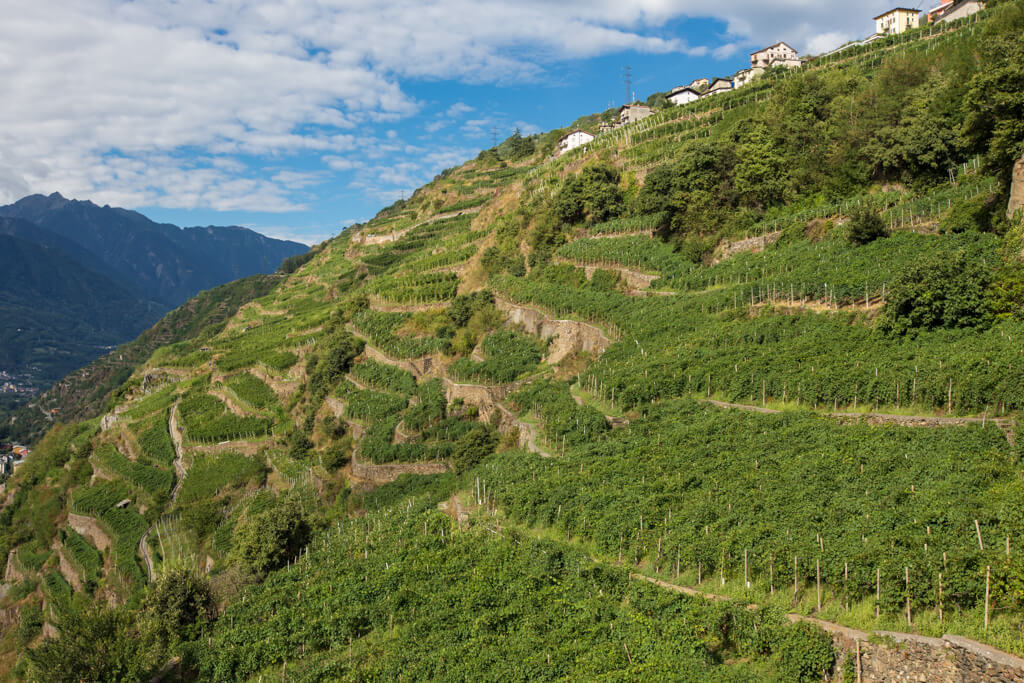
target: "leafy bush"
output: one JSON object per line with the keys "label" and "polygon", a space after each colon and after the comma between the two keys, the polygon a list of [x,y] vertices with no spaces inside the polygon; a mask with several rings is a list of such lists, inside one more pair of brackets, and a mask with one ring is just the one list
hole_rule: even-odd
{"label": "leafy bush", "polygon": [[810,683],[823,680],[831,669],[835,660],[831,638],[819,629],[806,623],[798,623],[786,629],[780,629],[775,646],[776,656],[780,671],[787,680]]}
{"label": "leafy bush", "polygon": [[967,258],[966,253],[960,252],[951,259],[946,257],[932,258],[910,267],[896,278],[888,295],[882,325],[900,335],[912,329],[975,327],[988,323],[991,318],[987,289],[992,276],[981,263]]}
{"label": "leafy bush", "polygon": [[622,194],[618,186],[619,178],[619,171],[611,164],[594,162],[584,166],[579,173],[567,179],[553,201],[553,210],[558,219],[567,224],[574,224],[586,220],[592,223],[600,223],[620,214],[624,208]]}
{"label": "leafy bush", "polygon": [[309,540],[311,529],[301,507],[293,497],[286,497],[279,500],[269,508],[245,519],[235,531],[232,552],[235,559],[247,570],[257,576],[265,576],[268,572],[283,566],[287,560],[294,558]]}
{"label": "leafy bush", "polygon": [[888,236],[889,231],[881,217],[875,212],[869,209],[859,209],[852,214],[849,221],[847,235],[849,241],[854,244],[863,245],[880,238]]}

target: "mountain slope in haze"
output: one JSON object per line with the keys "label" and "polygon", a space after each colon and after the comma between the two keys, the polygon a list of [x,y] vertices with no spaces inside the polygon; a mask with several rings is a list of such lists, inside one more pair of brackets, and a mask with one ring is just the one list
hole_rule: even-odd
{"label": "mountain slope in haze", "polygon": [[242,227],[220,227],[182,228],[169,224],[157,223],[134,211],[107,206],[101,207],[89,201],[69,200],[55,193],[48,196],[32,195],[0,209],[0,215],[29,221],[72,242],[81,251],[71,254],[84,263],[104,269],[112,279],[145,297],[164,304],[169,309],[180,305],[197,292],[249,275],[271,272],[286,258],[306,250],[306,246],[295,242],[273,239]]}
{"label": "mountain slope in haze", "polygon": [[[0,370],[6,371],[18,386],[37,391],[101,355],[103,351],[133,338],[166,313],[200,292],[250,275],[272,273],[284,259],[306,251],[306,245],[269,238],[240,226],[187,228],[155,223],[137,212],[68,199],[55,193],[49,196],[33,195],[0,209],[0,234],[14,240],[11,253],[4,256],[4,278],[0,293],[0,317],[6,324],[0,336]],[[5,394],[8,403],[24,401],[25,394]]]}
{"label": "mountain slope in haze", "polygon": [[50,427],[54,419],[64,422],[92,419],[103,410],[112,394],[152,352],[161,346],[215,334],[242,305],[271,291],[282,280],[278,274],[243,278],[200,293],[161,319],[137,338],[120,346],[90,363],[70,373],[8,418],[0,411],[0,436],[13,438],[24,443],[33,443]]}
{"label": "mountain slope in haze", "polygon": [[106,276],[85,267],[60,248],[40,245],[12,235],[0,234],[0,268],[5,284],[0,290],[0,309],[3,315],[3,324],[0,328],[0,367],[21,371],[21,376],[44,382],[68,373],[155,322],[164,310],[158,305],[142,301]]}

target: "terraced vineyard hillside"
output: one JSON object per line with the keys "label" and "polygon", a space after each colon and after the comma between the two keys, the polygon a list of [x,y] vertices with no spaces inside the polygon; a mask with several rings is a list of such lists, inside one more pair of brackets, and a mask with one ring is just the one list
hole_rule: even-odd
{"label": "terraced vineyard hillside", "polygon": [[1024,226],[1005,217],[1010,165],[1023,150],[1024,4],[1005,1],[966,22],[766,77],[746,89],[662,112],[555,159],[545,153],[560,131],[533,139],[533,156],[489,150],[314,250],[310,259],[214,329],[156,349],[119,389],[104,416],[52,429],[7,485],[0,519],[5,567],[3,663],[13,675],[42,680],[145,678],[160,670],[195,674],[203,680],[539,679],[818,680],[834,669],[852,677],[854,665],[807,616],[863,629],[962,635],[1024,655],[1024,487],[1018,419],[1024,406]]}

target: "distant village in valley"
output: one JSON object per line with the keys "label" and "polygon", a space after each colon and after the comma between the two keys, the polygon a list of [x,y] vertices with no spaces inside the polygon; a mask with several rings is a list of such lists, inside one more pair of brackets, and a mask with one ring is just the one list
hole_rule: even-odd
{"label": "distant village in valley", "polygon": [[756,80],[771,69],[798,69],[814,59],[829,57],[858,46],[864,46],[884,37],[900,34],[932,24],[955,21],[972,15],[985,8],[985,3],[980,0],[941,0],[939,5],[928,11],[902,7],[895,7],[873,18],[876,32],[861,40],[851,41],[831,51],[814,58],[800,56],[795,48],[782,41],[751,53],[749,68],[742,69],[731,76],[696,78],[688,84],[675,87],[666,93],[655,93],[645,102],[634,101],[619,108],[617,120],[600,122],[593,131],[575,127],[558,140],[555,150],[555,157],[586,145],[600,135],[643,120],[655,113],[659,100],[663,106],[681,106],[745,87]]}
{"label": "distant village in valley", "polygon": [[18,443],[14,443],[0,442],[0,481],[2,481],[14,473],[15,467],[21,464],[31,451],[26,447]]}

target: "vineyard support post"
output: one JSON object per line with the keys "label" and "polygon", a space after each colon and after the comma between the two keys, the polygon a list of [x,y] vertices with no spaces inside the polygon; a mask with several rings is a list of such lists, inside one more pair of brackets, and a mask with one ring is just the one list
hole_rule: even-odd
{"label": "vineyard support post", "polygon": [[909,576],[909,567],[905,567],[906,608],[906,619],[909,627],[911,623],[911,603],[910,599]]}
{"label": "vineyard support post", "polygon": [[816,605],[817,611],[821,612],[821,587],[820,564],[820,557],[816,561]]}
{"label": "vineyard support post", "polygon": [[986,633],[988,632],[990,608],[990,566],[986,566],[986,573],[985,596],[984,621],[984,629]]}
{"label": "vineyard support post", "polygon": [[794,581],[793,585],[794,589],[794,601],[795,603],[798,593],[798,570],[797,557],[798,556],[794,555]]}
{"label": "vineyard support post", "polygon": [[875,614],[875,618],[878,619],[880,615],[880,568],[876,568],[876,599]]}

